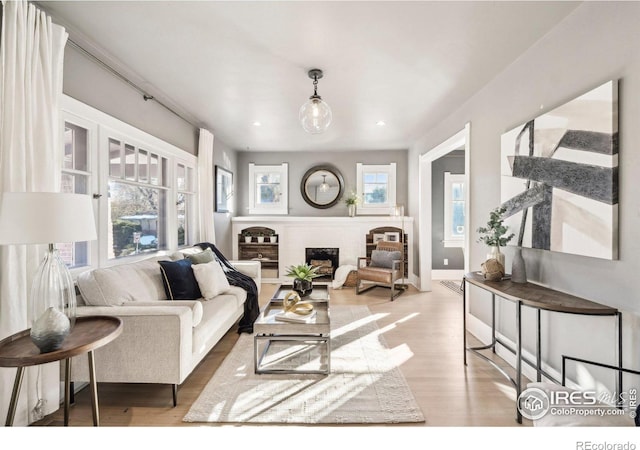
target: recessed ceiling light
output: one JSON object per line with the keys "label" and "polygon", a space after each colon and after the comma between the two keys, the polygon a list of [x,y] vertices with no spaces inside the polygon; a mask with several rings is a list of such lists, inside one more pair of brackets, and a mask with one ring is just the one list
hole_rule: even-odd
{"label": "recessed ceiling light", "polygon": [[380,120],[375,124],[378,126],[385,126],[386,124],[387,123],[382,120]]}
{"label": "recessed ceiling light", "polygon": [[258,127],[259,127],[263,124],[260,123],[262,122],[257,121],[253,122],[253,126]]}

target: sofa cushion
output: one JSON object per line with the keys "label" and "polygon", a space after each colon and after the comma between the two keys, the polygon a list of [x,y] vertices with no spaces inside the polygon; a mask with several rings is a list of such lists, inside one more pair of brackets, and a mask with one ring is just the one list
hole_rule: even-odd
{"label": "sofa cushion", "polygon": [[205,250],[197,253],[187,254],[184,256],[191,261],[193,266],[194,265],[207,263],[215,261],[215,256],[211,248],[206,248]]}
{"label": "sofa cushion", "polygon": [[228,291],[230,287],[229,283],[223,269],[217,261],[214,260],[210,262],[192,265],[192,270],[201,292],[203,298],[210,300],[219,295]]}
{"label": "sofa cushion", "polygon": [[201,298],[202,295],[192,269],[192,262],[188,259],[174,261],[159,261],[165,292],[168,299],[175,300],[192,300]]}
{"label": "sofa cushion", "polygon": [[165,255],[125,264],[88,271],[79,275],[77,279],[77,285],[85,304],[93,306],[118,306],[130,301],[155,301],[167,298],[164,289],[161,275],[158,269],[158,262],[169,260]]}

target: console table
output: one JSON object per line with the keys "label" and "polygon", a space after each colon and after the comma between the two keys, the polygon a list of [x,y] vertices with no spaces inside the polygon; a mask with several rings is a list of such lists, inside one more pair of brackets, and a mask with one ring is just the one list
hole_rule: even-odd
{"label": "console table", "polygon": [[62,346],[59,350],[42,354],[31,340],[29,329],[19,332],[0,341],[0,367],[17,367],[15,380],[6,421],[6,426],[11,426],[14,419],[18,397],[24,374],[25,367],[65,360],[65,387],[64,426],[68,425],[70,398],[71,357],[87,353],[89,363],[91,398],[94,426],[99,426],[98,404],[93,351],[112,341],[122,333],[122,320],[116,317],[106,316],[88,316],[86,317],[78,317],[71,332],[65,339]]}
{"label": "console table", "polygon": [[[602,305],[589,300],[551,289],[531,282],[523,283],[515,283],[508,279],[500,281],[486,281],[480,273],[474,272],[465,274],[463,281],[463,346],[464,364],[467,365],[467,352],[477,355],[492,365],[512,383],[516,391],[517,399],[522,391],[522,361],[536,369],[537,381],[541,381],[543,375],[547,378],[559,383],[555,378],[542,369],[540,319],[542,310],[553,312],[595,316],[614,316],[616,320],[618,367],[622,369],[622,316],[620,311],[614,308]],[[466,328],[467,283],[490,292],[492,297],[492,341],[488,345],[476,347],[467,347]],[[495,313],[496,296],[516,304],[516,336],[515,349],[496,336]],[[522,327],[521,310],[523,306],[536,309],[536,347],[535,351],[536,361],[532,362],[522,357]],[[516,355],[515,380],[492,360],[479,351],[491,349],[494,354],[497,343]],[[616,391],[621,393],[622,385],[622,371],[618,371]],[[522,417],[516,402],[516,420],[522,424]]]}

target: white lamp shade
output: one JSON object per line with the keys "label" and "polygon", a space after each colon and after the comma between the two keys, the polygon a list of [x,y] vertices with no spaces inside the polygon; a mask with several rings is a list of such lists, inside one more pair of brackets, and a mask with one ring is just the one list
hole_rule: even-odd
{"label": "white lamp shade", "polygon": [[89,195],[65,193],[39,192],[8,192],[3,194],[0,206],[0,245],[15,244],[49,244],[88,241],[97,239],[92,202]]}

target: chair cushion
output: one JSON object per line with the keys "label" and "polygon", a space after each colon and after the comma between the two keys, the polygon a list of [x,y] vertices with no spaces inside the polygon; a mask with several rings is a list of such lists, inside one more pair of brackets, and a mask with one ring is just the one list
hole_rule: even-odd
{"label": "chair cushion", "polygon": [[400,271],[393,271],[389,269],[385,268],[374,267],[368,266],[370,267],[358,268],[358,279],[363,280],[386,284],[390,284],[397,279],[397,275]]}
{"label": "chair cushion", "polygon": [[175,300],[193,300],[201,298],[202,296],[199,286],[192,269],[192,262],[188,259],[173,261],[159,261],[164,288],[168,299]]}
{"label": "chair cushion", "polygon": [[401,260],[401,251],[372,250],[370,267],[376,267],[392,269],[393,267],[393,261],[397,261]]}
{"label": "chair cushion", "polygon": [[224,271],[218,262],[214,260],[210,262],[200,264],[192,265],[192,269],[203,297],[207,300],[210,300],[217,296],[230,290],[230,285],[224,272]]}

